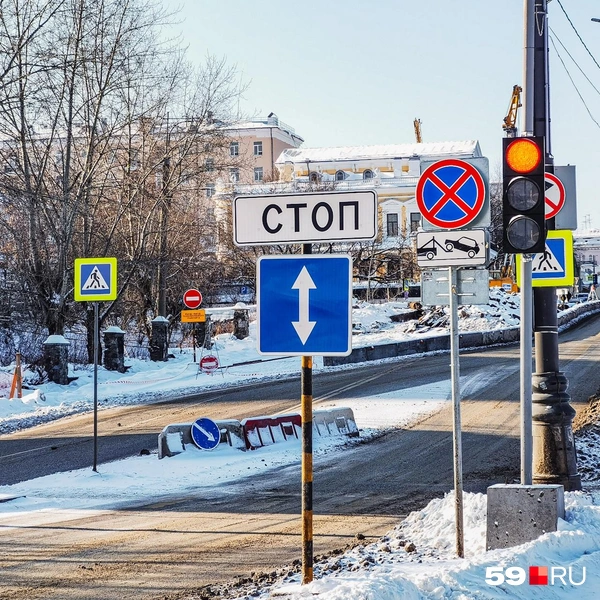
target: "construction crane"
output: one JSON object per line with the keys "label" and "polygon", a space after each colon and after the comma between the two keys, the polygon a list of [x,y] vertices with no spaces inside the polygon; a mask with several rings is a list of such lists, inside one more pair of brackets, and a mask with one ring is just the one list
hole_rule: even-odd
{"label": "construction crane", "polygon": [[414,120],[414,128],[416,140],[417,143],[422,143],[421,128],[421,120],[416,118]]}
{"label": "construction crane", "polygon": [[519,85],[514,85],[513,88],[510,102],[508,112],[503,122],[503,128],[506,133],[507,137],[515,137],[517,133],[517,129],[516,125],[518,108],[522,106],[520,99],[522,89]]}

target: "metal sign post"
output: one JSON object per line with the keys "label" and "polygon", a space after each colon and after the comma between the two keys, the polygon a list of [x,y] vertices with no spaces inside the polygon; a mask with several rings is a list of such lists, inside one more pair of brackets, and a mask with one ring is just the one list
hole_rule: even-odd
{"label": "metal sign post", "polygon": [[93,423],[93,471],[97,473],[98,451],[98,357],[99,323],[98,301],[115,301],[118,295],[117,286],[117,259],[113,257],[99,257],[95,258],[77,258],[74,262],[74,297],[75,301],[93,302],[94,308],[94,325],[93,362],[94,366],[93,387],[94,416]]}
{"label": "metal sign post", "polygon": [[532,469],[533,451],[532,428],[532,388],[531,384],[532,374],[532,339],[533,325],[532,300],[533,296],[532,279],[532,254],[523,254],[520,267],[520,272],[522,284],[521,289],[520,330],[520,404],[521,426],[521,485],[532,485]]}
{"label": "metal sign post", "polygon": [[460,398],[460,389],[459,378],[460,374],[459,361],[458,301],[457,286],[457,269],[449,266],[449,294],[450,326],[451,372],[453,412],[453,445],[454,467],[455,507],[456,539],[456,550],[459,557],[464,559],[463,499],[462,454],[461,425]]}
{"label": "metal sign post", "polygon": [[94,302],[94,346],[94,365],[93,388],[94,413],[93,434],[94,439],[93,460],[93,471],[97,473],[98,443],[98,345],[99,325],[98,302]]}

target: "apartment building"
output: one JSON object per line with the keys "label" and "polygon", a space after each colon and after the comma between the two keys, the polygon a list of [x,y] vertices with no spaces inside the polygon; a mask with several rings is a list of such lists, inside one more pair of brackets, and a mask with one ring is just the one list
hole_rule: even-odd
{"label": "apartment building", "polygon": [[270,113],[265,119],[254,119],[230,125],[225,128],[229,139],[229,157],[236,165],[229,167],[229,182],[233,184],[252,185],[279,179],[275,162],[282,152],[290,148],[296,149],[305,141],[295,133],[294,129],[279,119],[274,113]]}

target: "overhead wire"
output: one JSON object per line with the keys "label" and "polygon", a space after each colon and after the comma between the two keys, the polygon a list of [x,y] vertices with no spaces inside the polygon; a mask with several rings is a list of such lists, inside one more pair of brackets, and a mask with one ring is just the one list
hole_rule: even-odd
{"label": "overhead wire", "polygon": [[[566,53],[573,62],[578,69],[596,92],[600,95],[600,91],[594,84],[581,67],[576,60],[571,54],[552,28],[548,28],[552,34],[551,38],[554,46],[554,38],[560,44]],[[555,51],[558,53],[556,46],[555,47]]]}
{"label": "overhead wire", "polygon": [[[600,90],[594,85],[590,79],[553,30],[550,27],[549,29],[553,36],[549,36],[555,51],[576,92],[593,122],[600,128],[600,123],[594,117],[590,109],[584,99],[571,74],[556,45],[555,38],[572,61],[595,91],[600,95]],[[557,0],[560,7],[566,18],[583,46],[597,67],[600,68],[600,65],[595,58],[587,46],[562,4],[561,0]]]}
{"label": "overhead wire", "polygon": [[557,0],[558,3],[565,16],[578,37],[584,47],[598,68],[600,68],[600,64],[598,63],[593,55],[583,40],[581,36],[564,8],[561,2],[561,0]]}
{"label": "overhead wire", "polygon": [[558,50],[554,41],[553,35],[550,39],[557,55],[563,66],[572,84],[581,100],[589,115],[593,122],[600,128],[600,123],[595,119],[577,86],[562,57]]}

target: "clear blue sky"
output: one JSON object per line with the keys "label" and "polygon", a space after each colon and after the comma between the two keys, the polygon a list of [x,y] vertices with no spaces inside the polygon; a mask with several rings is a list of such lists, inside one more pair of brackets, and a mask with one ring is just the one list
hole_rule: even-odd
{"label": "clear blue sky", "polygon": [[[226,58],[250,85],[239,108],[248,115],[264,116],[273,111],[305,139],[304,147],[407,143],[414,142],[413,119],[421,118],[423,141],[479,140],[483,154],[489,158],[492,180],[500,173],[502,122],[507,112],[513,84],[522,84],[523,42],[523,0],[305,0],[299,3],[271,0],[182,0],[179,29],[193,61],[200,63],[207,53]],[[550,64],[552,147],[556,165],[577,164],[578,223],[600,228],[600,126],[591,119],[551,43]],[[549,1],[551,35],[595,121],[600,122],[600,86],[600,69],[588,54],[556,0]],[[600,18],[600,3],[596,0],[559,0],[595,59],[600,64],[600,23],[591,22],[592,17]],[[594,85],[588,83],[567,51]]]}

